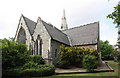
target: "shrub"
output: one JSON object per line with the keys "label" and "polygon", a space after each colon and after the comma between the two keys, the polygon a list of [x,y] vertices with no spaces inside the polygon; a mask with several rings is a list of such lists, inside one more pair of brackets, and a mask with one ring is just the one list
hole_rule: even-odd
{"label": "shrub", "polygon": [[58,61],[57,63],[57,67],[60,68],[69,68],[70,64],[70,62],[66,60],[62,60],[64,61]]}
{"label": "shrub", "polygon": [[120,52],[117,57],[119,58],[117,60],[120,64]]}
{"label": "shrub", "polygon": [[75,62],[74,66],[81,67],[82,67],[82,59],[81,58],[77,58],[75,61]]}
{"label": "shrub", "polygon": [[44,59],[39,55],[31,55],[31,57],[32,61],[33,61],[38,64],[38,65],[43,64],[45,63]]}
{"label": "shrub", "polygon": [[35,68],[27,68],[23,69],[23,67],[15,68],[9,69],[11,70],[4,71],[3,76],[4,77],[12,77],[10,76],[17,77],[22,77],[20,76],[25,77],[33,77],[46,76],[55,74],[55,67],[52,65],[39,65]]}
{"label": "shrub", "polygon": [[17,76],[21,76],[21,72],[23,69],[23,67],[21,66],[20,67],[12,68],[11,68],[8,70],[2,70],[2,77],[4,78],[11,77],[12,78],[12,76],[16,77]]}
{"label": "shrub", "polygon": [[35,63],[32,61],[31,61],[27,63],[23,66],[25,70],[25,68],[36,68],[37,67],[37,63]]}
{"label": "shrub", "polygon": [[97,58],[95,56],[91,55],[86,55],[83,59],[83,63],[84,67],[88,70],[86,71],[94,71],[94,68],[96,68],[98,64]]}
{"label": "shrub", "polygon": [[61,45],[60,47],[59,56],[60,54],[60,59],[58,63],[57,62],[57,67],[66,68],[68,68],[68,66],[75,66],[82,67],[82,61],[84,56],[87,55],[92,55],[96,56],[96,57],[98,61],[99,56],[99,52],[97,50],[93,49],[88,49],[87,47],[87,49],[79,47],[72,47],[74,46],[69,47],[65,47],[65,45]]}
{"label": "shrub", "polygon": [[12,39],[6,40],[8,39],[3,39],[2,42],[2,64],[3,70],[9,68],[14,68],[15,67],[24,65],[25,63],[29,61],[30,57],[29,55],[31,52],[31,50],[27,50],[27,46],[25,44],[18,42],[16,42]]}
{"label": "shrub", "polygon": [[3,71],[2,69],[3,74],[2,72],[2,77],[6,77],[5,76],[9,77],[14,76],[14,77],[18,76],[16,77],[21,76],[42,76],[51,75],[55,73],[55,67],[52,65],[41,65],[39,64],[44,64],[45,61],[43,59],[40,55],[31,55],[30,57],[31,51],[32,50],[27,50],[27,46],[24,44],[19,42],[15,42],[13,39],[7,40],[8,39],[3,39],[2,42],[2,44],[0,42],[0,46],[2,45],[2,63]]}
{"label": "shrub", "polygon": [[43,67],[45,68],[41,68],[33,69],[35,68],[26,69],[22,72],[22,76],[26,76],[35,77],[44,76],[53,75],[54,73],[51,68],[47,67]]}
{"label": "shrub", "polygon": [[55,69],[54,65],[38,65],[38,68],[46,68],[46,71],[44,71],[44,75],[51,75],[55,74]]}

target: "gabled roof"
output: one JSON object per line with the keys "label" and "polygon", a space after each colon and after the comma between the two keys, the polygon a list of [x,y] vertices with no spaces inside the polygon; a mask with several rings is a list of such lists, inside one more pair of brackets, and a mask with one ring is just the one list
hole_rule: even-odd
{"label": "gabled roof", "polygon": [[36,24],[35,22],[31,20],[24,16],[23,17],[28,27],[29,31],[31,35],[35,32],[34,31]]}
{"label": "gabled roof", "polygon": [[[53,39],[60,42],[65,44],[70,45],[69,42],[67,35],[55,27],[51,26],[53,25],[48,24],[42,20],[43,25],[44,25],[52,39]],[[23,17],[27,25],[31,35],[34,33],[34,30],[36,26],[36,22],[33,21],[24,16]]]}
{"label": "gabled roof", "polygon": [[67,34],[70,39],[71,46],[72,45],[82,45],[93,44],[97,44],[99,39],[99,22],[96,22],[89,24],[77,27],[71,28],[67,30],[62,31]]}
{"label": "gabled roof", "polygon": [[66,34],[64,33],[63,32],[52,25],[50,24],[45,23],[47,22],[42,21],[47,30],[49,34],[52,38],[53,39],[57,41],[61,42],[65,44],[70,45],[69,40]]}
{"label": "gabled roof", "polygon": [[[62,43],[69,45],[82,45],[93,44],[97,44],[99,40],[99,22],[96,22],[89,24],[77,27],[71,28],[67,30],[64,30],[62,31],[58,29],[52,25],[47,23],[42,20],[41,20],[46,29],[51,37],[53,39]],[[31,35],[34,33],[35,25],[36,27],[36,22],[35,22],[31,20],[26,17],[23,16],[24,19],[27,25]]]}

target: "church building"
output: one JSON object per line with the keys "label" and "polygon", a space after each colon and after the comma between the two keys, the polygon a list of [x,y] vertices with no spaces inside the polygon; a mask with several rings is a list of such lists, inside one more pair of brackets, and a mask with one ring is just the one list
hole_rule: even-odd
{"label": "church building", "polygon": [[15,36],[15,41],[20,41],[28,46],[27,48],[29,49],[30,47],[32,50],[32,55],[41,55],[47,64],[56,64],[59,58],[58,52],[59,52],[60,45],[63,44],[67,46],[75,46],[87,48],[96,49],[99,51],[99,22],[96,22],[80,26],[79,26],[72,28],[68,28],[67,22],[66,20],[65,11],[63,11],[63,16],[61,20],[61,29],[56,28],[56,27],[51,24],[47,23],[44,21],[39,17],[38,16],[37,22],[35,22],[26,17],[22,15],[21,15],[18,26]]}

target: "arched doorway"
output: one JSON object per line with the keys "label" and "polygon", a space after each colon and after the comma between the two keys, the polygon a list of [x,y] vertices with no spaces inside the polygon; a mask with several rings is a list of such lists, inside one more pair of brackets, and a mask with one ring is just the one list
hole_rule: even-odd
{"label": "arched doorway", "polygon": [[22,44],[26,44],[26,35],[25,30],[21,27],[19,32],[18,35],[17,41],[18,39],[18,41],[24,43]]}

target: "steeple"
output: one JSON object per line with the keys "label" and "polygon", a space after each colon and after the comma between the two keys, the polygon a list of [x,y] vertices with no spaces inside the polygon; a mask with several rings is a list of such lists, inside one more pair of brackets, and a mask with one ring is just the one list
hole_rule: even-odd
{"label": "steeple", "polygon": [[63,10],[63,16],[61,20],[61,30],[65,30],[68,29],[66,18],[65,14],[65,10]]}

